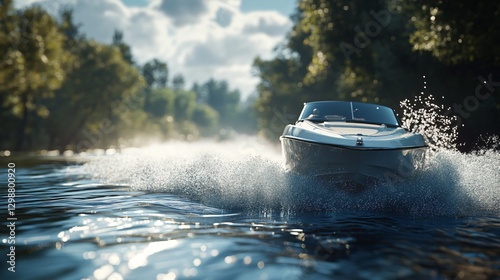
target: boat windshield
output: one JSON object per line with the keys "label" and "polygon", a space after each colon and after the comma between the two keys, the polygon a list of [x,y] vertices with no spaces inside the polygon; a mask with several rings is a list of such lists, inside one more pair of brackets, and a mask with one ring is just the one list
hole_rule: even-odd
{"label": "boat windshield", "polygon": [[392,127],[396,127],[400,126],[393,110],[387,107],[368,103],[341,101],[320,101],[318,102],[314,102],[306,103],[299,117],[299,121],[306,120],[317,122],[331,122],[335,121],[354,122],[373,124],[383,124]]}

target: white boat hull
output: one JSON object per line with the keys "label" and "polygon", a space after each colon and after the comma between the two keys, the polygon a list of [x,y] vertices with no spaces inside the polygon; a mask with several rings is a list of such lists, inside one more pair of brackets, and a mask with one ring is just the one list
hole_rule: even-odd
{"label": "white boat hull", "polygon": [[283,153],[287,170],[298,173],[308,175],[324,178],[340,183],[355,183],[364,186],[370,185],[375,182],[380,183],[386,183],[390,184],[394,182],[411,176],[414,171],[422,166],[425,161],[426,147],[413,148],[383,149],[368,149],[353,147],[345,147],[326,144],[315,143],[289,137],[281,137],[281,141]]}

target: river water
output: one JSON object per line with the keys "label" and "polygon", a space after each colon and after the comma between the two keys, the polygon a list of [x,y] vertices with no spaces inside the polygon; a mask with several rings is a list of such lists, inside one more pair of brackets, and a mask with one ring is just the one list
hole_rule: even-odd
{"label": "river water", "polygon": [[[426,169],[405,181],[372,188],[359,194],[346,193],[316,180],[286,173],[283,169],[279,150],[253,139],[242,138],[237,141],[184,143],[175,142],[112,153],[50,157],[2,158],[1,177],[7,186],[7,162],[16,163],[15,216],[15,272],[8,271],[9,231],[2,228],[2,252],[1,279],[347,279],[500,279],[500,154],[490,150],[469,154],[446,150],[438,151],[429,158]],[[6,187],[2,187],[3,223],[8,224]]]}

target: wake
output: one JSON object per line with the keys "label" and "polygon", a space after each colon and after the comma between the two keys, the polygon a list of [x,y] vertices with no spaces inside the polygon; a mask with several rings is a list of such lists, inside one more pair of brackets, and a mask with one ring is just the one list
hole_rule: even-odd
{"label": "wake", "polygon": [[[285,172],[282,163],[279,149],[256,138],[241,138],[233,141],[223,142],[172,142],[145,148],[126,150],[119,154],[105,157],[89,162],[83,166],[93,177],[107,183],[128,185],[131,190],[175,194],[208,206],[237,211],[255,211],[262,212],[277,211],[282,213],[318,211],[325,212],[339,212],[356,210],[369,211],[406,213],[419,216],[473,215],[485,212],[500,213],[500,191],[498,185],[500,181],[500,154],[493,150],[483,150],[479,152],[468,154],[442,148],[434,151],[424,168],[403,181],[370,187],[358,194],[346,193],[330,183],[319,180],[314,177],[302,176]],[[247,145],[242,149],[243,140]]]}

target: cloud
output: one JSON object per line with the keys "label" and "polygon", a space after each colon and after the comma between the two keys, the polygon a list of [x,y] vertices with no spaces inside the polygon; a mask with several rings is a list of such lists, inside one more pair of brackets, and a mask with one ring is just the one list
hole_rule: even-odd
{"label": "cloud", "polygon": [[255,12],[248,15],[248,19],[246,24],[243,30],[244,33],[249,34],[262,33],[266,34],[270,36],[283,36],[290,28],[290,24],[289,20],[283,17],[279,14],[275,12]]}
{"label": "cloud", "polygon": [[246,38],[241,35],[229,35],[220,39],[211,37],[205,42],[194,45],[186,58],[185,63],[186,67],[193,67],[197,65],[210,66],[224,66],[244,63],[248,63],[248,58],[252,57],[252,54],[256,52],[250,43],[250,38]]}
{"label": "cloud", "polygon": [[111,43],[113,32],[118,29],[124,30],[128,23],[130,15],[130,10],[119,1],[117,0],[78,0],[73,7],[74,18],[76,22],[81,23],[81,32],[82,32],[92,38],[102,42]]}
{"label": "cloud", "polygon": [[237,13],[232,14],[232,23],[227,25],[221,26],[222,28],[212,27],[204,31],[207,35],[204,40],[195,41],[186,57],[185,63],[189,66],[193,66],[197,64],[212,65],[232,65],[242,63],[251,64],[254,58],[258,55],[269,53],[276,44],[280,42],[291,27],[289,19],[277,13],[271,12],[255,12],[247,14]]}
{"label": "cloud", "polygon": [[[173,48],[172,41],[169,31],[167,27],[169,23],[167,19],[166,19],[156,11],[143,9],[133,13],[128,20],[125,30],[125,34],[124,41],[131,45],[134,56],[136,56],[138,61],[142,63],[157,57],[161,53],[166,52],[169,48]],[[167,60],[164,57],[163,60]]]}

